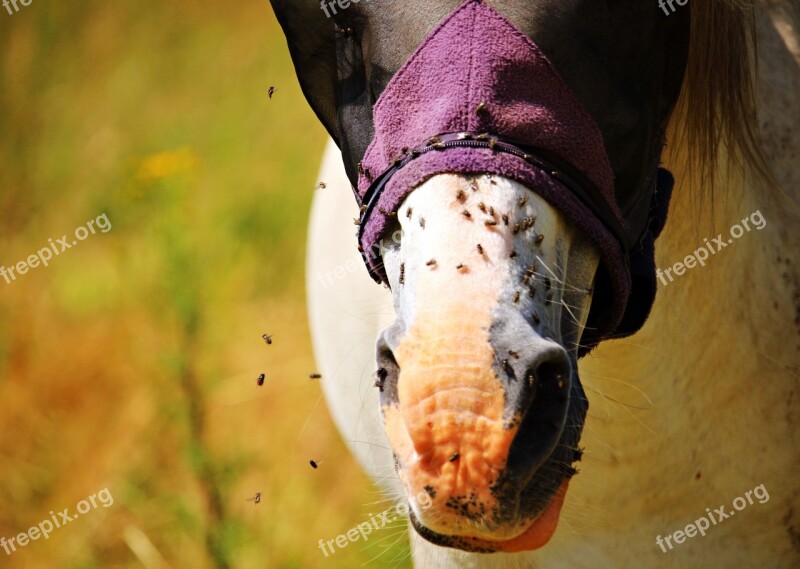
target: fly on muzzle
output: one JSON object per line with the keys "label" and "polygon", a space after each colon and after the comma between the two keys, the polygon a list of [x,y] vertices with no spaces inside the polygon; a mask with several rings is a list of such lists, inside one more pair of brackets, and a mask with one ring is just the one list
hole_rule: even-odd
{"label": "fly on muzzle", "polygon": [[599,128],[538,46],[500,13],[479,0],[468,0],[436,27],[389,83],[374,107],[374,137],[360,165],[357,198],[362,209],[358,234],[359,246],[370,274],[379,282],[386,281],[378,244],[392,223],[392,217],[411,190],[438,173],[456,173],[466,175],[493,174],[510,178],[526,185],[559,210],[569,222],[595,242],[602,259],[580,355],[584,355],[605,338],[630,335],[637,331],[647,318],[655,296],[654,242],[665,222],[673,180],[667,171],[655,168],[647,187],[650,207],[623,217],[615,198],[614,177]]}

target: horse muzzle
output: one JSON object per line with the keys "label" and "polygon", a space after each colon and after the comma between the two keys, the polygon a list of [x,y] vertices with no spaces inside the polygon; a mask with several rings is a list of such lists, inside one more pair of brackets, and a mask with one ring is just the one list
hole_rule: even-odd
{"label": "horse muzzle", "polygon": [[[569,466],[574,460],[586,407],[567,352],[555,341],[539,337],[518,314],[495,310],[495,319],[510,320],[485,326],[481,321],[481,312],[454,306],[419,316],[394,350],[390,347],[385,333],[379,342],[379,362],[386,375],[382,395],[382,409],[389,440],[395,454],[397,472],[409,496],[429,495],[428,508],[413,507],[412,524],[421,535],[433,543],[477,551],[506,551],[532,549],[544,545],[553,533],[573,469]],[[498,355],[511,351],[516,357],[498,361]]]}

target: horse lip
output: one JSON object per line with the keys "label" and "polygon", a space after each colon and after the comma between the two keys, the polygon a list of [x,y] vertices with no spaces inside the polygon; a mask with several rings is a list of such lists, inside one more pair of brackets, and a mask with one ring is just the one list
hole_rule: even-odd
{"label": "horse lip", "polygon": [[560,513],[568,488],[570,480],[565,479],[543,509],[518,536],[504,540],[495,540],[470,537],[454,536],[437,533],[423,526],[411,509],[409,516],[412,525],[417,533],[426,540],[436,545],[459,549],[467,552],[482,553],[492,553],[499,552],[512,553],[536,550],[546,545],[550,540],[557,529]]}

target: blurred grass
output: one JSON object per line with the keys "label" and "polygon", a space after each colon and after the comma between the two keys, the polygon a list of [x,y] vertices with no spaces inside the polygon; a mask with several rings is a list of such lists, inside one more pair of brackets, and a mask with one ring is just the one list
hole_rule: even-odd
{"label": "blurred grass", "polygon": [[[325,134],[301,96],[281,33],[267,2],[217,4],[139,0],[62,2],[38,0],[11,16],[0,8],[0,265],[11,266],[104,212],[113,226],[109,233],[99,233],[8,285],[0,278],[0,535],[9,538],[106,487],[114,497],[114,506],[98,509],[8,556],[0,549],[0,568],[298,568],[407,567],[402,524],[324,558],[316,542],[334,538],[386,506],[373,503],[382,499],[347,454],[327,414],[318,384],[307,379],[314,366],[306,320],[303,275],[306,222]],[[266,331],[275,336],[268,348],[259,337]],[[263,371],[268,377],[260,390],[254,378]],[[316,471],[307,464],[311,457],[324,463]],[[278,88],[271,101],[266,94],[271,84]],[[261,491],[261,504],[246,501]]]}

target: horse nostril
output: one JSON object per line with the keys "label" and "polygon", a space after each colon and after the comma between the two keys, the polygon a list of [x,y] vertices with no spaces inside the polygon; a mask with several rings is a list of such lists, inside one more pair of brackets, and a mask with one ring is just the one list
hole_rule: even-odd
{"label": "horse nostril", "polygon": [[399,374],[399,367],[390,344],[393,335],[392,326],[381,333],[378,339],[376,347],[376,360],[378,368],[374,375],[375,379],[375,387],[379,389],[381,405],[398,402],[397,381]]}
{"label": "horse nostril", "polygon": [[553,453],[563,432],[569,407],[572,370],[566,350],[552,341],[545,340],[546,344],[538,342],[534,352],[529,357],[523,383],[515,388],[512,383],[508,386],[510,394],[517,395],[508,399],[510,407],[508,410],[519,424],[518,433],[510,449],[507,464],[509,471],[524,477],[539,468]]}
{"label": "horse nostril", "polygon": [[550,390],[557,395],[557,399],[566,401],[568,397],[571,372],[568,356],[564,353],[560,353],[540,363],[537,368],[528,374],[529,381],[533,381],[533,386],[536,391],[545,390]]}

